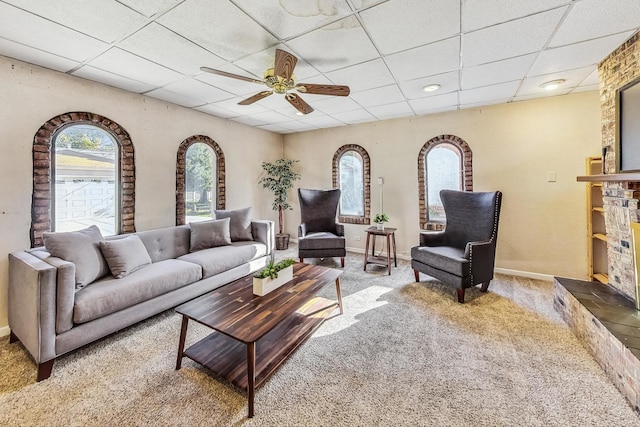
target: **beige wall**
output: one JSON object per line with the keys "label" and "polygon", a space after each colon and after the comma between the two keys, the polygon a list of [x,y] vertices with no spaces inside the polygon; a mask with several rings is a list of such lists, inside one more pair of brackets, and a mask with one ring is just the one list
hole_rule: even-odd
{"label": "beige wall", "polygon": [[[399,254],[407,255],[418,240],[419,227],[418,212],[417,159],[419,150],[432,137],[443,134],[454,134],[466,141],[473,151],[473,178],[475,191],[503,191],[503,206],[500,221],[497,260],[497,268],[532,273],[587,278],[586,243],[585,185],[576,181],[576,176],[585,174],[585,156],[598,155],[600,148],[600,113],[598,92],[588,92],[572,95],[381,122],[295,134],[285,136],[285,157],[300,160],[302,178],[298,186],[310,188],[331,188],[331,160],[336,150],[344,144],[359,144],[367,150],[371,158],[371,215],[379,211],[378,177],[384,177],[384,209],[391,219],[387,226],[399,228],[396,235]],[[365,225],[345,225],[349,248],[364,249]],[[297,197],[295,193],[292,198],[294,208],[285,218],[287,231],[296,237],[300,218]],[[547,172],[557,172],[557,182],[547,182]]]}
{"label": "beige wall", "polygon": [[252,217],[277,220],[277,216],[270,208],[270,195],[257,184],[261,170],[260,165],[263,160],[274,160],[282,156],[282,136],[143,96],[134,94],[0,56],[0,329],[7,324],[8,252],[29,248],[29,235],[32,181],[32,158],[31,149],[35,132],[47,121],[53,117],[69,111],[87,111],[99,114],[116,122],[129,132],[135,148],[136,166],[136,200],[135,221],[137,230],[151,229],[175,224],[175,169],[177,149],[181,141],[194,134],[207,135],[217,142],[224,152],[226,161],[226,205],[228,209],[253,206]]}

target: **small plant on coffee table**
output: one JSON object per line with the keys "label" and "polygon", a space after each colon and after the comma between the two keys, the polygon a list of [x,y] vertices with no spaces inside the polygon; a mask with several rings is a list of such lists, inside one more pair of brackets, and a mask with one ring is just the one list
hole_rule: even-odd
{"label": "small plant on coffee table", "polygon": [[278,272],[294,264],[296,262],[292,259],[288,258],[276,263],[272,261],[266,266],[261,270],[254,274],[255,278],[263,279],[267,278],[274,279],[278,277]]}

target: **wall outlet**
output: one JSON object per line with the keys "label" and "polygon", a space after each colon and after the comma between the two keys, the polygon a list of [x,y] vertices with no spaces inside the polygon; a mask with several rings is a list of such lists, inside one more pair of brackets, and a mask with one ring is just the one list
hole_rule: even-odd
{"label": "wall outlet", "polygon": [[359,235],[355,235],[354,238],[355,241],[359,241],[361,240],[361,236]]}
{"label": "wall outlet", "polygon": [[547,173],[547,182],[556,182],[557,178],[557,175],[555,171],[550,171],[548,172]]}

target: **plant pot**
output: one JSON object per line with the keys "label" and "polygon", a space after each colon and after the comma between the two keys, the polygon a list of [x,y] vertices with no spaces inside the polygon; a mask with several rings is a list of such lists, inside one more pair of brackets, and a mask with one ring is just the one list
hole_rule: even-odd
{"label": "plant pot", "polygon": [[278,288],[293,279],[293,265],[292,265],[278,272],[278,276],[274,279],[268,278],[261,279],[259,278],[253,277],[253,294],[259,296],[263,296],[272,291]]}
{"label": "plant pot", "polygon": [[289,234],[277,234],[275,235],[276,241],[276,250],[284,250],[288,249],[289,240],[290,236]]}
{"label": "plant pot", "polygon": [[381,231],[384,230],[384,223],[377,223],[377,229]]}

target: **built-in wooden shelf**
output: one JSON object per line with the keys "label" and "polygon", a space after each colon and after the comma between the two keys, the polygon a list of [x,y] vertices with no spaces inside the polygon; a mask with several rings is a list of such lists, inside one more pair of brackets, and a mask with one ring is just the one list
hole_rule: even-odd
{"label": "built-in wooden shelf", "polygon": [[594,175],[578,176],[577,179],[578,182],[621,182],[640,181],[640,173],[623,173],[621,174],[598,174]]}
{"label": "built-in wooden shelf", "polygon": [[604,207],[593,207],[592,210],[596,212],[604,213]]}
{"label": "built-in wooden shelf", "polygon": [[605,234],[599,233],[594,233],[593,236],[595,238],[601,240],[605,242],[607,242],[607,236]]}
{"label": "built-in wooden shelf", "polygon": [[597,273],[595,274],[594,275],[594,279],[604,284],[608,284],[608,276],[607,274]]}

